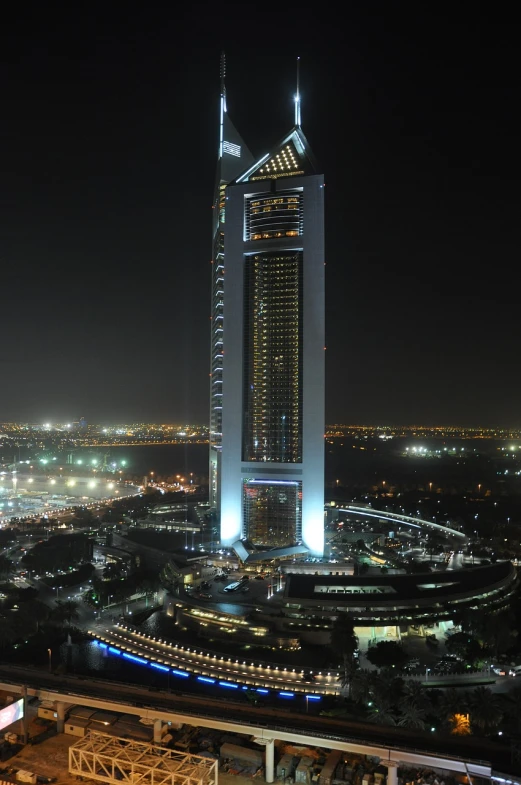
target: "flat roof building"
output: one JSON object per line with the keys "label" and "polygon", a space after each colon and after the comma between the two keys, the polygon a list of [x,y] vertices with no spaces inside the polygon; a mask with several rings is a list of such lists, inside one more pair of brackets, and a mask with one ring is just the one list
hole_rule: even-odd
{"label": "flat roof building", "polygon": [[287,574],[283,601],[284,631],[302,634],[310,631],[329,630],[334,619],[340,611],[349,613],[357,628],[393,626],[399,628],[455,620],[464,609],[479,607],[492,613],[508,606],[517,584],[517,570],[509,560],[495,564],[461,570],[410,575],[351,576],[343,575],[317,575]]}

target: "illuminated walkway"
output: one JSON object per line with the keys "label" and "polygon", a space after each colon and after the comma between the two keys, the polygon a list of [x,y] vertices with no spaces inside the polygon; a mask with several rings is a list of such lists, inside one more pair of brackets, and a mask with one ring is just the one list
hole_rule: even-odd
{"label": "illuminated walkway", "polygon": [[[113,627],[100,630],[89,630],[90,634],[108,649],[109,654],[120,654],[125,658],[140,664],[149,664],[167,672],[170,668],[173,675],[181,679],[194,674],[200,682],[210,679],[264,689],[283,690],[291,690],[311,695],[334,694],[341,692],[341,688],[337,680],[338,674],[337,670],[321,671],[311,671],[307,669],[282,667],[253,660],[216,654],[197,647],[185,647],[144,633],[132,627],[118,624]],[[305,675],[313,673],[313,681],[306,680]]]}

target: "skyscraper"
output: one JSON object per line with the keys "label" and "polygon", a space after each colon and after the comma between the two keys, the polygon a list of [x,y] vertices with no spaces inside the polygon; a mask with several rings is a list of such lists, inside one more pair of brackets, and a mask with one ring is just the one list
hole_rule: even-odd
{"label": "skyscraper", "polygon": [[214,252],[213,261],[210,476],[211,502],[218,508],[222,545],[229,546],[242,538],[263,549],[303,544],[314,556],[323,554],[324,508],[324,223],[323,214],[324,182],[300,125],[300,95],[295,97],[295,125],[270,152],[255,161],[228,119],[222,65],[219,161],[214,206]]}

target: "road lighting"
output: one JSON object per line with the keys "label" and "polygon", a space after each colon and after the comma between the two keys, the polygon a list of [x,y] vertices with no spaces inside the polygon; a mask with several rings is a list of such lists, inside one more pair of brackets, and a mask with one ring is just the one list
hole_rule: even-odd
{"label": "road lighting", "polygon": [[48,667],[50,674],[52,671],[52,652],[51,648],[49,648],[47,649],[48,655]]}

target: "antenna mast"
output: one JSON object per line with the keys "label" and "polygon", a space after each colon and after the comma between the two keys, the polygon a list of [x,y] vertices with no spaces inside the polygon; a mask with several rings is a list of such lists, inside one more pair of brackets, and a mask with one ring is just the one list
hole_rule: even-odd
{"label": "antenna mast", "polygon": [[295,107],[295,125],[300,128],[301,124],[301,116],[300,93],[300,55],[297,58],[297,73],[296,84]]}

